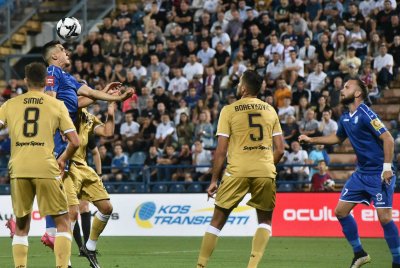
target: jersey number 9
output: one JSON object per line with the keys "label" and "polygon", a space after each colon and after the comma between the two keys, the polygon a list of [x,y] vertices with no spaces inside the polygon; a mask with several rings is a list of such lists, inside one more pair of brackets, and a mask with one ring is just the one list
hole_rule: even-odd
{"label": "jersey number 9", "polygon": [[250,134],[250,139],[253,141],[259,141],[263,140],[263,128],[261,124],[255,123],[254,122],[254,118],[257,117],[261,117],[261,114],[257,113],[252,113],[254,114],[248,114],[249,126],[251,128],[256,128],[259,130],[259,134],[257,136],[253,134]]}
{"label": "jersey number 9", "polygon": [[38,125],[37,121],[39,118],[39,109],[35,107],[30,107],[25,109],[24,117],[23,134],[26,137],[33,137],[37,135],[38,131]]}

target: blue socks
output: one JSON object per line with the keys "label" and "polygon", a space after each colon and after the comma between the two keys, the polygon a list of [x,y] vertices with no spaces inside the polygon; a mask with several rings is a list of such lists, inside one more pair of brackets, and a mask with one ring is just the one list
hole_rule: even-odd
{"label": "blue socks", "polygon": [[393,220],[388,223],[384,225],[382,225],[382,227],[384,231],[384,236],[387,243],[389,247],[391,253],[393,257],[393,263],[400,264],[400,242],[399,235],[397,227],[393,221]]}
{"label": "blue socks", "polygon": [[55,222],[52,217],[53,216],[46,216],[46,229],[49,228],[56,228],[56,226]]}
{"label": "blue socks", "polygon": [[338,218],[339,222],[340,223],[342,227],[342,231],[350,244],[352,246],[354,253],[358,252],[363,251],[363,250],[360,239],[358,234],[358,230],[357,225],[352,215],[350,214],[343,218]]}

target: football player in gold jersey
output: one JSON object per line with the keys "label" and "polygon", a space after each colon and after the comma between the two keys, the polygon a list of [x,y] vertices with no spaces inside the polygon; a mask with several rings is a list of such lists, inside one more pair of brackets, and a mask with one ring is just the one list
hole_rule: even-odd
{"label": "football player in gold jersey", "polygon": [[[263,80],[255,71],[249,70],[243,73],[237,88],[237,94],[241,99],[223,108],[220,115],[217,131],[218,143],[214,158],[214,162],[211,182],[207,190],[208,197],[215,198],[215,209],[210,225],[207,229],[203,239],[197,264],[198,268],[205,267],[216,245],[219,233],[225,224],[232,210],[237,206],[247,193],[251,193],[251,199],[246,203],[256,209],[259,225],[253,239],[252,248],[248,267],[253,268],[257,266],[263,254],[271,233],[271,227],[272,213],[275,206],[275,199],[276,187],[275,183],[276,171],[275,165],[280,161],[284,151],[282,132],[278,117],[273,107],[257,98]],[[216,182],[221,178],[224,162],[228,154],[228,159],[226,168],[219,187]]]}
{"label": "football player in gold jersey", "polygon": [[[71,251],[71,243],[70,224],[68,216],[68,205],[62,181],[65,163],[74,153],[79,146],[79,139],[73,123],[63,102],[44,94],[45,80],[47,74],[45,65],[38,63],[31,63],[25,67],[25,82],[28,88],[28,92],[11,99],[2,105],[0,109],[0,127],[8,127],[12,142],[11,149],[11,157],[9,163],[9,169],[11,180],[11,192],[13,208],[16,219],[16,228],[12,243],[13,247],[13,255],[15,267],[27,267],[28,239],[33,201],[36,194],[41,216],[50,215],[54,218],[57,229],[54,250],[56,261],[56,267],[64,268],[68,267],[68,262]],[[65,155],[56,160],[53,154],[54,144],[53,136],[57,129],[64,133],[69,142]]]}
{"label": "football player in gold jersey", "polygon": [[107,120],[104,124],[95,116],[91,114],[85,109],[81,109],[78,114],[79,131],[79,137],[81,141],[81,145],[75,153],[71,160],[68,176],[72,179],[79,198],[83,200],[89,201],[95,205],[98,209],[93,221],[89,238],[85,245],[81,248],[81,252],[87,257],[92,267],[100,267],[97,260],[96,253],[96,245],[99,237],[107,224],[113,209],[109,196],[99,176],[94,169],[89,166],[86,161],[86,149],[90,135],[93,134],[104,137],[110,137],[114,135],[114,103],[110,102],[108,106]]}

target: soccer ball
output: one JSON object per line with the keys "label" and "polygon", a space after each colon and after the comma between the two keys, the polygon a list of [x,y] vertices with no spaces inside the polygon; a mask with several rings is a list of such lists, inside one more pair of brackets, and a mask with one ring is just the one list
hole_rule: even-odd
{"label": "soccer ball", "polygon": [[72,17],[67,17],[58,21],[56,28],[57,35],[62,39],[66,41],[69,41],[77,39],[81,33],[81,26],[79,22],[76,18]]}
{"label": "soccer ball", "polygon": [[335,186],[335,181],[331,179],[329,179],[324,182],[324,187],[327,188],[331,188]]}

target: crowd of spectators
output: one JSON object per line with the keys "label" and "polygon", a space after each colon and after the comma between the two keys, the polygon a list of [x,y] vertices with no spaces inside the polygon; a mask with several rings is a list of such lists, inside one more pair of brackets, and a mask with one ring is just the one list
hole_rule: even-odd
{"label": "crowd of spectators", "polygon": [[[301,147],[297,140],[298,135],[305,134],[311,136],[328,135],[336,131],[338,119],[342,111],[340,100],[340,90],[347,79],[358,76],[366,83],[370,91],[371,100],[375,101],[397,76],[400,65],[400,27],[399,20],[400,8],[394,0],[365,0],[360,2],[332,0],[244,0],[234,1],[220,0],[162,1],[143,0],[126,3],[120,2],[116,11],[104,18],[102,23],[90,31],[88,38],[80,43],[65,44],[71,52],[71,65],[68,71],[79,79],[86,80],[91,87],[101,90],[109,82],[117,81],[128,87],[136,88],[136,95],[115,107],[116,130],[113,138],[97,140],[104,168],[104,180],[116,181],[149,179],[153,181],[209,181],[213,150],[216,145],[215,135],[219,113],[222,107],[236,101],[236,86],[242,73],[247,69],[254,69],[265,79],[258,97],[275,107],[282,124],[287,151],[282,164],[316,164],[317,168],[301,167],[281,168],[279,178],[310,181],[314,173],[323,174],[326,170],[320,162],[329,165],[328,153],[333,152],[331,147]],[[104,121],[107,104],[98,102],[89,107],[89,111]],[[6,99],[24,91],[13,80],[1,96]],[[142,163],[146,166],[133,174],[128,166]],[[398,119],[392,122],[393,135],[397,128]],[[5,133],[0,133],[3,144]],[[201,167],[190,168],[192,164]],[[179,167],[168,168],[171,164]]]}

